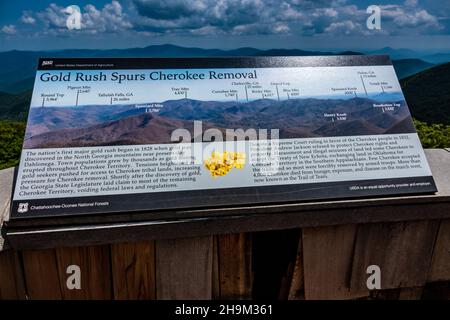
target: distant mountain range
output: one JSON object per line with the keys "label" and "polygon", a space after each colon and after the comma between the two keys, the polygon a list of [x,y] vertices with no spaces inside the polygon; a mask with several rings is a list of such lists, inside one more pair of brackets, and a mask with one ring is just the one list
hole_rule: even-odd
{"label": "distant mountain range", "polygon": [[439,123],[450,124],[450,63],[439,65],[409,77],[401,81],[402,87],[409,107],[413,116],[419,120],[431,123]]}
{"label": "distant mountain range", "polygon": [[365,51],[365,54],[378,55],[388,55],[393,59],[408,59],[417,58],[421,57],[421,54],[413,50],[409,49],[396,49],[389,47],[385,47],[377,50],[367,51]]}
{"label": "distant mountain range", "polygon": [[430,68],[434,66],[432,63],[430,63],[423,61],[419,59],[401,59],[397,60],[393,60],[394,69],[395,69],[398,78],[401,79],[405,78],[412,75]]}
{"label": "distant mountain range", "polygon": [[432,64],[441,63],[450,61],[450,53],[437,54],[420,58],[420,54],[408,49],[394,49],[387,47],[376,51],[360,52],[351,51],[335,52],[310,51],[297,49],[275,49],[263,50],[247,47],[231,50],[209,49],[183,47],[172,45],[155,45],[142,48],[104,50],[94,50],[80,49],[53,51],[15,51],[0,52],[0,92],[17,93],[32,89],[37,62],[40,57],[83,57],[87,58],[92,57],[204,57],[249,56],[300,56],[323,55],[335,55],[386,54],[391,56],[399,78],[406,77],[416,72],[424,70],[432,66]]}
{"label": "distant mountain range", "polygon": [[438,54],[428,55],[422,57],[422,59],[428,62],[435,64],[441,64],[445,63],[450,62],[450,53],[442,53]]}
{"label": "distant mountain range", "polygon": [[[186,128],[193,136],[194,120],[203,120],[203,130],[210,128],[216,128],[224,132],[226,128],[235,129],[279,129],[280,138],[293,138],[331,136],[360,135],[389,133],[406,133],[413,132],[414,128],[404,101],[395,101],[401,105],[392,111],[385,112],[381,109],[374,107],[375,100],[365,98],[337,99],[321,99],[308,98],[279,101],[268,99],[262,99],[249,102],[231,101],[227,102],[194,100],[190,99],[170,100],[161,103],[163,106],[158,113],[149,113],[134,105],[112,106],[88,106],[72,108],[57,108],[51,107],[33,108],[30,114],[25,142],[25,148],[38,148],[68,146],[72,147],[123,144],[170,143],[171,133],[175,128]],[[346,114],[347,120],[338,120],[336,116],[323,116],[326,114]]]}

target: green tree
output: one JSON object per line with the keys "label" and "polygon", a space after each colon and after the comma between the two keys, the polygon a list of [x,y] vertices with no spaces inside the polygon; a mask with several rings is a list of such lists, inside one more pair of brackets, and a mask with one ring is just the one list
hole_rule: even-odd
{"label": "green tree", "polygon": [[424,122],[414,119],[414,123],[422,144],[424,148],[450,148],[450,125],[438,124],[428,124]]}
{"label": "green tree", "polygon": [[0,169],[2,169],[18,165],[20,157],[22,147],[23,143],[23,139],[25,131],[25,122],[2,120],[0,123]]}

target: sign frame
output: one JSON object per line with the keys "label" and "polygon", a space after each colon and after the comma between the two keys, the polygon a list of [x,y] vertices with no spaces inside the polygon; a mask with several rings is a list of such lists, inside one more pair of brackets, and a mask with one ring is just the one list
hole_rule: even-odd
{"label": "sign frame", "polygon": [[[107,209],[103,207],[82,208],[69,206],[63,210],[45,209],[33,212],[24,208],[31,206],[50,207],[61,202],[61,198],[27,200],[12,200],[10,223],[20,226],[33,225],[65,224],[69,220],[73,223],[86,221],[90,223],[112,221],[136,221],[142,218],[167,219],[179,219],[188,216],[192,209],[192,217],[197,217],[199,213],[214,209],[220,216],[220,210],[232,207],[250,207],[255,206],[292,204],[300,202],[306,203],[310,202],[404,195],[421,193],[431,194],[437,191],[432,175],[422,177],[390,178],[357,181],[363,187],[381,183],[385,185],[416,183],[428,185],[420,188],[413,187],[397,189],[390,189],[388,193],[372,189],[364,189],[352,193],[348,192],[349,186],[354,185],[356,181],[347,181],[252,187],[224,188],[184,191],[157,192],[116,195],[105,195],[85,197],[73,197],[64,199],[64,203],[73,204],[84,202],[99,201],[111,203]],[[388,56],[318,56],[316,57],[243,57],[221,58],[104,58],[69,59],[61,58],[43,58],[39,60],[38,71],[71,70],[87,69],[92,70],[154,69],[237,68],[271,68],[316,67],[379,66],[393,66]]]}

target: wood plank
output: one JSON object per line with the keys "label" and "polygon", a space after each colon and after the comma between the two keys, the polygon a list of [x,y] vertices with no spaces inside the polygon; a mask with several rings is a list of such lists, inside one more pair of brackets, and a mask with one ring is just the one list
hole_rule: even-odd
{"label": "wood plank", "polygon": [[439,229],[438,235],[435,243],[430,271],[428,278],[428,282],[443,281],[450,281],[450,220],[442,220]]}
{"label": "wood plank", "polygon": [[438,220],[425,221],[373,224],[360,225],[358,228],[352,269],[351,284],[351,288],[355,290],[362,290],[366,288],[366,283],[368,276],[366,270],[369,265],[376,265],[380,267],[381,271],[381,289],[393,289],[407,287],[421,287],[425,284],[430,266],[434,243],[437,233],[439,224]]}
{"label": "wood plank", "polygon": [[424,288],[425,287],[413,287],[411,288],[403,288],[399,289],[400,291],[398,300],[419,300],[421,299]]}
{"label": "wood plank", "polygon": [[218,237],[214,235],[213,240],[213,254],[212,281],[212,299],[217,300],[221,299],[220,296],[220,284],[219,263],[219,255],[218,250],[219,252],[218,243]]}
{"label": "wood plank", "polygon": [[289,261],[286,270],[281,279],[280,289],[279,291],[278,300],[287,300],[289,296],[291,285],[293,275],[295,266],[295,260],[291,261]]}
{"label": "wood plank", "polygon": [[62,299],[62,296],[59,279],[55,250],[51,249],[46,250],[26,251],[22,252],[23,265],[24,269],[25,280],[28,296],[31,299],[50,299],[48,300]]}
{"label": "wood plank", "polygon": [[157,299],[190,299],[194,300],[203,299],[212,299],[213,236],[207,236],[205,237],[176,239],[168,240],[159,240],[155,242],[156,256],[156,287]]}
{"label": "wood plank", "polygon": [[147,242],[128,243],[118,244],[111,245],[112,274],[114,293],[114,299],[125,299],[156,299],[155,262],[155,245],[153,241]]}
{"label": "wood plank", "polygon": [[370,292],[370,296],[367,300],[398,300],[400,295],[400,290],[402,289],[386,289],[384,290],[371,290]]}
{"label": "wood plank", "polygon": [[309,300],[312,299],[351,299],[368,296],[368,292],[367,288],[350,288],[350,274],[352,266],[354,245],[357,228],[356,224],[339,226],[314,228],[304,228],[302,233],[303,249],[305,298]]}
{"label": "wood plank", "polygon": [[293,278],[297,262],[298,262],[299,246],[301,247],[302,240],[301,229],[295,229],[294,237],[289,241],[293,242],[289,245],[290,247],[290,251],[288,255],[287,263],[285,266],[284,272],[281,278],[280,290],[279,291],[278,300],[285,300],[289,299]]}
{"label": "wood plank", "polygon": [[435,282],[427,283],[425,287],[422,295],[422,299],[425,300],[450,300],[450,284],[449,280],[444,282]]}
{"label": "wood plank", "polygon": [[300,237],[297,252],[294,269],[292,277],[288,296],[288,300],[305,300],[304,279],[304,273],[303,250],[303,244],[302,237]]}
{"label": "wood plank", "polygon": [[218,236],[218,249],[219,267],[220,289],[220,299],[250,299],[252,294],[252,243],[251,234],[241,233],[239,234],[231,234]]}
{"label": "wood plank", "polygon": [[10,299],[12,300],[25,299],[26,295],[24,281],[21,266],[17,252],[11,250],[7,250],[0,253],[0,300]]}
{"label": "wood plank", "polygon": [[[56,255],[60,285],[63,299],[111,299],[110,251],[108,246],[91,246],[93,247],[56,248]],[[67,274],[67,267],[71,265],[76,265],[80,267],[81,273],[81,289],[68,289],[66,282],[70,274]]]}

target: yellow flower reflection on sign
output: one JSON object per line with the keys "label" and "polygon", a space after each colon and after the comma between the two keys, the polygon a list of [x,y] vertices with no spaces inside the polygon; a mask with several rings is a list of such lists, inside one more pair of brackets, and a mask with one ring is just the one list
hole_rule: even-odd
{"label": "yellow flower reflection on sign", "polygon": [[226,151],[222,153],[214,151],[211,155],[211,157],[206,158],[204,161],[205,166],[210,172],[213,177],[223,176],[227,174],[232,168],[241,169],[245,166],[246,158],[246,154],[243,152],[228,152]]}

